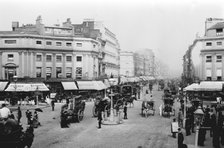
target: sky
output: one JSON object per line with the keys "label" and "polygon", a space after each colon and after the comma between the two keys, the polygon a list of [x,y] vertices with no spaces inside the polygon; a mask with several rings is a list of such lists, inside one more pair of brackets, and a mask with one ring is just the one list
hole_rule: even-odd
{"label": "sky", "polygon": [[71,18],[72,24],[81,24],[84,19],[89,18],[103,22],[105,26],[115,34],[120,44],[121,51],[136,51],[143,48],[148,48],[154,50],[155,56],[168,66],[174,73],[180,75],[182,72],[183,55],[196,38],[196,34],[203,36],[204,34],[205,22],[206,18],[224,18],[224,1],[220,0],[0,0],[0,31],[11,30],[11,21],[19,21],[20,25],[25,24],[34,24],[37,16],[41,15],[44,24],[51,25],[64,22],[67,18]]}

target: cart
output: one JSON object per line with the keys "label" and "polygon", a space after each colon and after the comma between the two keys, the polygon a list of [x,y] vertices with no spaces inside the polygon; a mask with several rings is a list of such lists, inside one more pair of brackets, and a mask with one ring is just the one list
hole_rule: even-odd
{"label": "cart", "polygon": [[154,117],[155,114],[154,101],[143,101],[142,103],[141,114],[142,116],[147,117],[150,115],[153,115]]}
{"label": "cart", "polygon": [[174,99],[170,97],[164,97],[163,100],[164,105],[163,103],[162,114],[162,116],[166,117],[170,117],[171,115],[174,116],[175,116],[175,110],[173,106],[174,102]]}

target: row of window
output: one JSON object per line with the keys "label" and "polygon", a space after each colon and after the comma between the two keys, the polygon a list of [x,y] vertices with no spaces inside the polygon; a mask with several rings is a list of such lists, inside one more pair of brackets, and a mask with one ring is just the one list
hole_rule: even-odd
{"label": "row of window", "polygon": [[[218,46],[222,46],[222,42],[221,41],[217,41],[219,42],[216,42],[217,47]],[[206,42],[206,46],[212,46],[212,42]]]}
{"label": "row of window", "polygon": [[[82,77],[82,67],[76,67],[76,77],[77,79],[81,79]],[[72,78],[72,67],[66,67],[66,71],[65,75],[66,73],[66,78]],[[52,67],[46,67],[46,78],[51,78],[52,76]],[[62,77],[62,67],[56,67],[56,78],[58,78]],[[36,67],[36,77],[42,77],[42,67]]]}
{"label": "row of window", "polygon": [[[14,54],[8,54],[8,61],[13,61],[14,59]],[[62,62],[62,56],[60,55],[56,55],[56,62]],[[52,55],[46,55],[46,60],[47,62],[51,62],[52,60]],[[40,61],[38,62],[42,61],[42,55],[36,55],[36,61]],[[66,62],[72,62],[72,56],[66,56]],[[82,56],[76,56],[76,60],[77,62],[81,62],[82,60]]]}
{"label": "row of window", "polygon": [[[62,56],[60,55],[56,55],[56,62],[62,62]],[[52,60],[52,55],[46,55],[46,60],[47,62],[51,62]],[[36,61],[40,61],[38,62],[42,61],[42,55],[36,55]],[[66,62],[72,62],[72,56],[66,56]],[[82,56],[76,56],[76,60],[77,62],[81,62],[82,60]]]}
{"label": "row of window", "polygon": [[[216,58],[216,62],[222,62],[222,56],[221,55],[217,55]],[[212,62],[212,56],[206,56],[206,63],[208,63]]]}
{"label": "row of window", "polygon": [[[7,44],[16,44],[17,42],[17,40],[4,40],[4,43]],[[56,41],[55,44],[57,46],[62,46],[62,42]],[[51,46],[52,45],[52,41],[46,41],[46,45]],[[66,46],[69,47],[73,46],[72,45],[72,43],[70,42],[66,42]],[[37,45],[42,45],[43,44],[42,41],[38,40],[36,42]],[[78,47],[82,47],[82,43],[76,43],[77,48]],[[95,48],[95,45],[92,46]]]}

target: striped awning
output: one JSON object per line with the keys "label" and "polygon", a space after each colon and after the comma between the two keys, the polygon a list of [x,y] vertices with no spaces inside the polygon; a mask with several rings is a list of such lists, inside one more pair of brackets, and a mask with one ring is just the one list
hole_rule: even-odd
{"label": "striped awning", "polygon": [[8,83],[9,82],[0,82],[0,91],[4,91]]}
{"label": "striped awning", "polygon": [[34,91],[32,92],[39,91],[49,91],[49,90],[45,84],[43,83],[19,83],[21,82],[17,83],[13,82],[14,83],[10,83],[8,87],[7,87],[5,91],[7,91],[11,92],[9,91],[13,92],[11,91],[20,92],[29,92]]}
{"label": "striped awning", "polygon": [[102,90],[107,88],[107,86],[101,81],[77,81],[79,88],[79,90]]}
{"label": "striped awning", "polygon": [[78,90],[77,86],[76,86],[75,82],[61,82],[64,89],[65,90]]}

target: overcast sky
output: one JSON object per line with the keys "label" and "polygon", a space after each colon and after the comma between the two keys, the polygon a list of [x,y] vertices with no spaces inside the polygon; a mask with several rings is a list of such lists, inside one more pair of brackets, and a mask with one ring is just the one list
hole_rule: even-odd
{"label": "overcast sky", "polygon": [[106,27],[116,34],[122,50],[129,51],[134,51],[141,48],[146,48],[153,49],[157,57],[169,66],[173,70],[180,74],[182,71],[182,61],[183,55],[195,38],[196,34],[203,35],[205,26],[205,19],[210,17],[217,18],[224,18],[224,2],[220,0],[145,0],[0,0],[0,30],[11,30],[11,21],[18,21],[22,24],[27,24],[34,23],[38,15],[41,15],[44,24],[51,25],[64,22],[67,18],[71,18],[72,23],[76,24],[77,23],[81,24],[84,18],[91,18],[97,21],[103,21]]}

